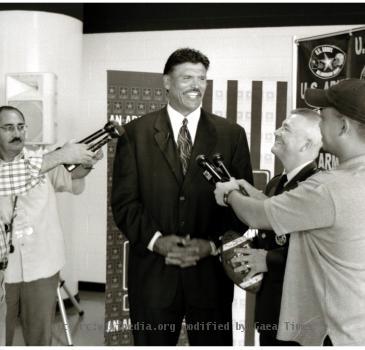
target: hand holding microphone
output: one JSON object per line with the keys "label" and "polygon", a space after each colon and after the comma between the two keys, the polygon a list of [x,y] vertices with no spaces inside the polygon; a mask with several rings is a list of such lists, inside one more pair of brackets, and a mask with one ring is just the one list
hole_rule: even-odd
{"label": "hand holding microphone", "polygon": [[[223,185],[227,193],[232,190],[237,189],[244,195],[248,196],[248,194],[245,190],[243,186],[238,183],[230,174],[224,163],[223,156],[219,153],[213,154],[213,163],[210,162],[205,155],[198,155],[196,159],[199,166],[204,170],[203,175],[211,184],[216,185],[221,182],[220,186]],[[223,205],[227,205],[223,202],[224,198],[223,194],[221,200],[218,201],[218,204]]]}
{"label": "hand holding microphone", "polygon": [[[80,145],[84,145],[89,152],[94,152],[98,151],[102,146],[108,143],[111,139],[121,137],[125,132],[124,128],[114,121],[110,121],[105,124],[103,128],[97,131],[85,138],[81,140],[76,144]],[[84,163],[92,165],[93,159],[98,160],[102,158],[102,153],[98,152],[96,153],[91,153],[92,155],[91,159],[86,160]],[[64,166],[69,172],[73,171],[79,164],[68,164]]]}

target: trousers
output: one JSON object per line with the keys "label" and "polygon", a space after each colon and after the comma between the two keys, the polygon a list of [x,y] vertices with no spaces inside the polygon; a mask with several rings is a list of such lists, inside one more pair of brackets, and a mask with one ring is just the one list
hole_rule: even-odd
{"label": "trousers", "polygon": [[4,272],[3,270],[0,270],[0,346],[5,346],[6,323],[6,306],[5,293]]}
{"label": "trousers", "polygon": [[24,340],[26,346],[50,346],[52,342],[52,325],[54,320],[57,297],[57,290],[59,279],[59,272],[50,277],[29,282],[11,283],[6,283],[6,301],[7,305],[6,326],[6,346],[12,345],[16,323],[19,314],[23,333]]}

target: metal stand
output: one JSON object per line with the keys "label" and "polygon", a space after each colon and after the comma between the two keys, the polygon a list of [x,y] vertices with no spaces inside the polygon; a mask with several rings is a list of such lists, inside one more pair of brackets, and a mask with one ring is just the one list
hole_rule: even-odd
{"label": "metal stand", "polygon": [[73,346],[73,344],[69,325],[65,308],[63,300],[61,294],[61,288],[63,288],[65,292],[68,296],[72,303],[75,308],[77,309],[79,316],[83,316],[84,312],[80,307],[79,303],[77,301],[67,288],[64,280],[60,277],[59,281],[59,285],[57,289],[57,293],[58,303],[62,319],[67,340],[67,345],[69,346]]}

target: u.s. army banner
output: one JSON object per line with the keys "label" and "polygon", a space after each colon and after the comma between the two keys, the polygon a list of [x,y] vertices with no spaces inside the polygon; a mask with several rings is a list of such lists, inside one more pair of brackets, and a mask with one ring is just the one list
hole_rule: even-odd
{"label": "u.s. army banner", "polygon": [[[307,88],[315,88],[326,89],[343,79],[348,78],[354,78],[365,79],[365,28],[363,27],[343,32],[324,35],[316,37],[297,40],[298,49],[297,70],[297,80],[296,107],[308,107],[304,100],[304,93]],[[319,166],[326,169],[331,169],[337,166],[338,161],[336,157],[328,153],[322,152],[318,160]]]}

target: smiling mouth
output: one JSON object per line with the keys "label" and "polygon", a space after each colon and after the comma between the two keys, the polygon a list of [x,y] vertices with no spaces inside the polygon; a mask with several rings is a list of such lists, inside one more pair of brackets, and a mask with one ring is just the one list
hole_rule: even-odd
{"label": "smiling mouth", "polygon": [[192,92],[186,92],[185,95],[191,98],[199,98],[201,97],[201,93],[199,91],[196,91]]}

